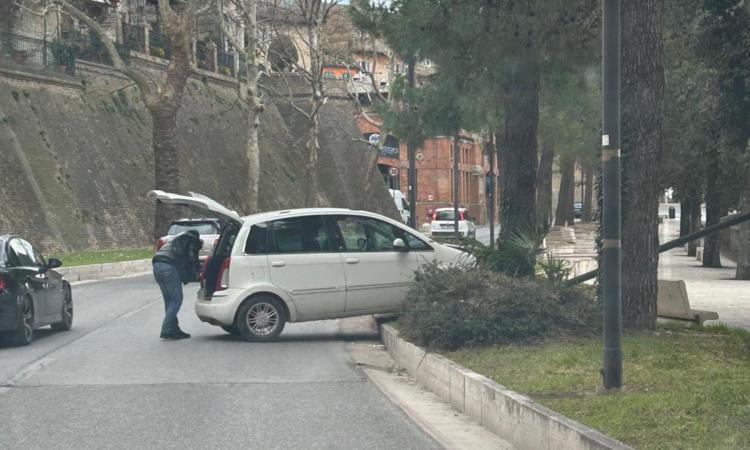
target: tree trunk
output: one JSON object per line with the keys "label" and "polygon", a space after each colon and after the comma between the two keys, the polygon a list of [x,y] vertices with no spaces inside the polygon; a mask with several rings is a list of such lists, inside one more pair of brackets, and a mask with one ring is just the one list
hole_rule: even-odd
{"label": "tree trunk", "polygon": [[690,233],[690,224],[689,199],[684,198],[680,200],[680,229],[679,236],[683,237]]}
{"label": "tree trunk", "polygon": [[505,119],[504,145],[500,148],[500,161],[502,186],[501,223],[500,235],[505,236],[520,229],[535,228],[535,209],[537,157],[537,133],[539,117],[539,76],[537,68],[529,68],[516,76],[508,92],[508,104],[515,105],[508,109]]}
{"label": "tree trunk", "polygon": [[313,207],[320,206],[319,185],[317,173],[317,167],[319,148],[319,118],[316,113],[309,119],[309,132],[308,139],[306,143],[306,148],[308,155],[306,169],[307,169],[308,183],[305,189],[305,207]]}
{"label": "tree trunk", "polygon": [[[167,192],[179,192],[180,188],[179,177],[179,155],[176,143],[177,131],[177,109],[166,107],[162,109],[156,109],[151,111],[153,126],[152,134],[154,158],[154,185],[155,189]],[[159,203],[156,207],[156,212],[154,226],[154,239],[165,235],[172,220],[176,219],[177,208],[173,205]]]}
{"label": "tree trunk", "polygon": [[[720,169],[719,152],[718,146],[710,149],[707,155],[706,176],[706,227],[718,224],[721,218],[722,203],[721,205]],[[720,250],[720,233],[714,233],[704,238],[703,267],[721,267]]]}
{"label": "tree trunk", "polygon": [[662,143],[662,121],[664,82],[662,27],[664,6],[662,0],[631,0],[622,3],[622,73],[623,175],[622,272],[622,293],[623,323],[624,327],[653,329],[656,324],[657,278],[659,252],[658,245],[659,168]]}
{"label": "tree trunk", "polygon": [[[741,280],[750,280],[750,220],[738,225],[739,231],[738,236],[738,240],[735,246],[737,257],[737,264],[736,279]],[[743,213],[750,212],[750,167],[745,172],[745,186],[740,198],[739,207],[739,211]]]}
{"label": "tree trunk", "polygon": [[581,218],[582,222],[591,222],[593,218],[593,201],[594,179],[594,170],[593,166],[589,165],[584,168],[585,187],[582,210],[582,216]]}
{"label": "tree trunk", "polygon": [[247,117],[246,156],[248,167],[248,201],[249,212],[254,213],[259,211],[258,199],[260,176],[260,155],[258,134],[260,123],[260,116],[264,109],[260,99],[258,88],[259,74],[256,55],[257,39],[257,0],[245,0],[245,6],[246,14],[245,19],[247,42],[245,48],[246,58],[245,69],[248,82],[247,93],[248,112]]}
{"label": "tree trunk", "polygon": [[537,224],[542,225],[547,225],[551,224],[552,201],[552,179],[554,155],[554,150],[552,146],[548,144],[543,144],[541,153],[537,179],[537,195],[536,199],[537,207]]}
{"label": "tree trunk", "polygon": [[575,160],[565,157],[561,158],[561,178],[555,220],[555,226],[574,226],[574,213],[573,206],[575,195]]}
{"label": "tree trunk", "polygon": [[[689,233],[693,233],[702,230],[702,217],[701,196],[695,196],[688,199],[689,217]],[[688,256],[696,256],[700,240],[694,240],[688,243]]]}

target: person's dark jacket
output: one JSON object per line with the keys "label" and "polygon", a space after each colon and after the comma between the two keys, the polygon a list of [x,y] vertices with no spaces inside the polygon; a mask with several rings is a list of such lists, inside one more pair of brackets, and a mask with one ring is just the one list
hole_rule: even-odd
{"label": "person's dark jacket", "polygon": [[196,234],[189,232],[184,232],[177,235],[162,246],[153,257],[152,262],[162,262],[174,265],[177,269],[180,276],[181,282],[186,283],[196,280],[200,271],[200,263],[198,255],[203,243]]}

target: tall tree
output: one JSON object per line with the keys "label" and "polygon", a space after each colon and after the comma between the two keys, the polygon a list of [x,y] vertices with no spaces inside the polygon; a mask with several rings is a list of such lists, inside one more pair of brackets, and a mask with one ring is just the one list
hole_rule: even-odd
{"label": "tall tree", "polygon": [[304,117],[307,124],[306,155],[307,187],[305,191],[305,205],[310,206],[320,206],[328,202],[320,196],[318,173],[318,157],[320,149],[320,112],[326,101],[323,68],[327,50],[322,41],[324,28],[339,4],[341,0],[294,0],[287,2],[283,1],[274,3],[270,26],[276,36],[289,35],[297,46],[300,60],[292,59],[289,53],[279,55],[274,53],[271,57],[285,62],[285,66],[293,68],[296,74],[302,77],[307,85],[309,94],[305,105],[299,107],[297,97],[288,77],[283,72],[279,72],[282,78],[289,86],[289,95],[283,94],[270,84],[263,87],[279,96],[286,97],[293,109]]}
{"label": "tall tree", "polygon": [[538,148],[539,100],[543,73],[569,71],[582,61],[590,64],[595,57],[596,25],[598,18],[595,1],[577,0],[563,4],[539,0],[525,2],[476,0],[458,2],[445,0],[399,0],[392,3],[392,16],[385,34],[389,44],[403,54],[413,54],[436,63],[437,73],[429,82],[439,86],[433,92],[456,97],[452,103],[460,106],[461,128],[477,130],[494,130],[498,144],[501,179],[501,235],[534,225],[536,221],[536,187]]}
{"label": "tall tree", "polygon": [[[250,212],[258,212],[258,197],[260,177],[260,153],[258,135],[261,114],[265,108],[262,101],[262,95],[258,88],[260,76],[257,58],[258,41],[257,0],[225,0],[227,3],[216,2],[216,13],[219,18],[222,29],[230,44],[244,60],[245,81],[239,83],[239,95],[245,102],[246,126],[246,158],[248,166],[248,193],[247,200]],[[227,24],[229,22],[243,24],[238,33],[229,32]],[[224,5],[231,6],[227,9]]]}
{"label": "tall tree", "polygon": [[560,226],[574,226],[574,215],[573,206],[575,195],[575,182],[574,184],[576,160],[565,154],[560,160],[560,167],[561,177],[557,209],[555,217],[555,225]]}
{"label": "tall tree", "polygon": [[[725,171],[717,175],[719,180],[735,180],[734,187],[712,196],[717,198],[722,197],[726,200],[725,206],[733,207],[739,206],[742,211],[750,211],[750,13],[744,0],[704,0],[700,24],[701,32],[697,45],[698,52],[707,65],[715,68],[718,85],[718,104],[716,121],[720,134],[719,142],[721,146],[716,155],[719,161],[730,161],[724,164]],[[740,226],[741,230],[738,254],[737,278],[750,280],[750,222]],[[713,252],[713,259],[708,265],[715,265],[719,252]],[[714,206],[711,210],[722,212],[722,207]],[[707,208],[711,206],[707,195]]]}
{"label": "tall tree", "polygon": [[536,220],[537,224],[545,226],[551,225],[552,211],[552,181],[554,158],[554,150],[551,144],[543,143],[539,164],[538,171],[536,200],[537,216]]}
{"label": "tall tree", "polygon": [[622,288],[623,324],[627,327],[652,329],[656,324],[657,274],[659,253],[658,230],[658,212],[660,189],[658,173],[662,143],[662,112],[664,88],[664,77],[662,32],[664,8],[663,0],[629,0],[622,3],[622,108],[623,202],[622,247]]}
{"label": "tall tree", "polygon": [[[53,0],[71,15],[87,25],[99,38],[106,49],[115,71],[129,78],[138,87],[141,98],[152,118],[152,148],[154,155],[154,188],[160,190],[180,192],[179,151],[177,144],[177,115],[181,105],[188,77],[191,72],[192,40],[197,18],[211,7],[210,3],[199,6],[199,2],[195,0],[173,3],[168,0],[158,0],[159,17],[170,49],[170,58],[166,77],[162,79],[151,79],[143,72],[125,63],[115,47],[115,43],[96,20],[80,9],[70,0]],[[169,224],[174,218],[174,207],[161,204],[156,207],[154,226],[154,236],[158,237],[165,233]]]}

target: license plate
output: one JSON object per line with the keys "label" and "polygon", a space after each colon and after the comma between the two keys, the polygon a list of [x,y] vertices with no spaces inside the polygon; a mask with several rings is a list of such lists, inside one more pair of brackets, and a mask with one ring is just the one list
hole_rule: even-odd
{"label": "license plate", "polygon": [[441,224],[441,227],[444,229],[454,229],[454,226],[449,224]]}

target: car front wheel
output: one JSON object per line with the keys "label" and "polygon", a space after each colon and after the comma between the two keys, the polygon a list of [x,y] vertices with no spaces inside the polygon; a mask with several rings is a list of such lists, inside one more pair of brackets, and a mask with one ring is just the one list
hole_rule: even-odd
{"label": "car front wheel", "polygon": [[72,295],[70,287],[66,286],[64,296],[60,321],[51,325],[51,328],[55,331],[68,331],[72,328],[73,316],[73,304]]}
{"label": "car front wheel", "polygon": [[235,326],[244,340],[255,342],[264,342],[271,341],[278,337],[285,325],[287,319],[285,311],[282,305],[276,298],[269,296],[258,296],[244,303],[239,309]]}

